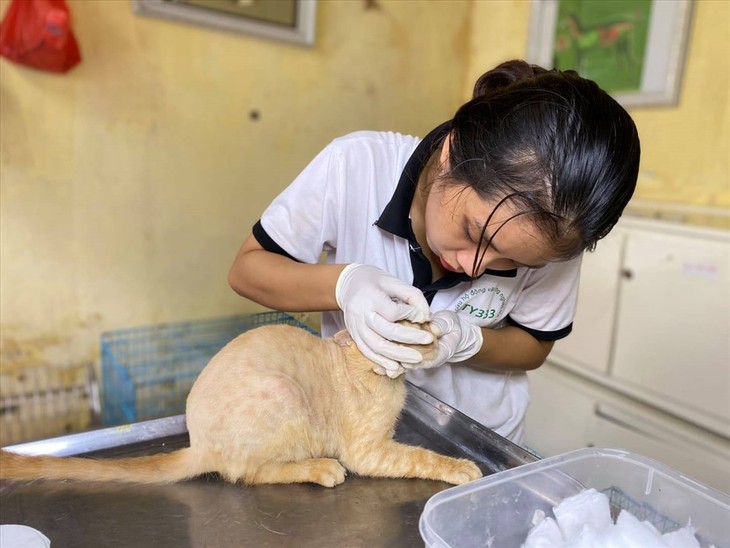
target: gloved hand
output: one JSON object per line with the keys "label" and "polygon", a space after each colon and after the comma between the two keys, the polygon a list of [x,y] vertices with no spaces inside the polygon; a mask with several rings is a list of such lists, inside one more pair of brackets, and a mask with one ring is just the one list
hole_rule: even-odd
{"label": "gloved hand", "polygon": [[416,364],[404,363],[403,366],[408,369],[432,368],[437,367],[447,362],[458,362],[466,360],[472,357],[481,349],[483,342],[482,330],[478,325],[470,323],[465,317],[450,311],[441,311],[433,314],[430,320],[431,330],[439,337],[437,356],[431,360],[421,362]]}
{"label": "gloved hand", "polygon": [[433,335],[426,331],[393,323],[399,320],[408,320],[415,323],[427,322],[430,314],[428,303],[420,290],[374,266],[352,263],[343,270],[338,279],[335,292],[337,304],[343,311],[346,328],[362,353],[381,367],[373,369],[378,373],[394,378],[405,372],[401,364],[410,363],[414,364],[422,360],[422,354],[414,349],[400,346],[390,341],[395,341],[407,344],[430,344],[433,340]]}

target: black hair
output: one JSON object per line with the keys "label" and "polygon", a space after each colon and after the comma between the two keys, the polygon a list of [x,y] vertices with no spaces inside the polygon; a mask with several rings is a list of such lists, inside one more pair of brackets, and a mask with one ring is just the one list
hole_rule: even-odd
{"label": "black hair", "polygon": [[[449,169],[442,179],[448,184],[460,184],[472,187],[482,199],[499,201],[496,209],[508,201],[518,211],[517,216],[527,215],[552,248],[556,260],[567,260],[595,247],[598,240],[606,236],[618,220],[635,189],[639,166],[640,144],[635,124],[627,112],[593,81],[582,78],[572,71],[552,71],[514,59],[482,75],[475,84],[473,99],[459,109],[451,122],[449,135]],[[489,244],[475,255],[475,273]]]}

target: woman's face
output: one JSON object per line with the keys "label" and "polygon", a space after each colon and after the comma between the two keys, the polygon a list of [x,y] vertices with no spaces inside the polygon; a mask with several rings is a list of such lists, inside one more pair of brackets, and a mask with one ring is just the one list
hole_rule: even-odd
{"label": "woman's face", "polygon": [[[440,258],[441,264],[447,270],[477,276],[487,270],[509,270],[520,267],[540,268],[552,260],[550,249],[531,221],[529,215],[514,216],[519,213],[508,201],[499,205],[499,200],[485,201],[470,186],[446,184],[437,179],[432,181],[425,208],[425,228],[427,244],[431,251]],[[472,272],[475,256],[479,249],[479,255],[484,254],[476,272]],[[442,152],[442,165],[446,165],[447,156]],[[484,225],[489,218],[489,224],[483,232]]]}

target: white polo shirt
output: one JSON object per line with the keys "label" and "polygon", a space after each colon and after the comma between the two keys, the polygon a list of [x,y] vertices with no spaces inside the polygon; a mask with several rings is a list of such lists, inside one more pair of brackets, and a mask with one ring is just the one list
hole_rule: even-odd
{"label": "white polo shirt", "polygon": [[[568,335],[571,329],[577,296],[580,258],[560,263],[552,263],[540,269],[520,268],[509,271],[487,271],[474,281],[464,274],[450,273],[433,284],[430,265],[418,246],[410,226],[409,211],[418,177],[431,152],[448,130],[447,122],[423,139],[387,132],[358,132],[333,140],[267,208],[253,230],[254,236],[265,249],[286,255],[300,262],[317,263],[324,250],[328,263],[361,263],[376,266],[422,289],[433,311],[450,310],[483,327],[498,328],[514,324],[541,340],[556,340]],[[410,371],[407,378],[434,396],[511,440],[520,443],[524,416],[529,400],[526,373],[490,373],[471,368],[468,361],[428,370]],[[322,313],[322,335],[327,338],[345,327],[341,311]]]}

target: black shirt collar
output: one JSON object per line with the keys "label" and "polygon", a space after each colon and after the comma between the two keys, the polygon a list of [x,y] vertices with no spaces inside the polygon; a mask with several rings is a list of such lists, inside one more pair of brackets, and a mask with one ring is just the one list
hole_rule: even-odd
{"label": "black shirt collar", "polygon": [[[470,276],[464,273],[447,272],[443,278],[431,283],[432,273],[430,264],[421,249],[411,228],[410,215],[410,210],[419,178],[422,171],[438,143],[448,134],[451,124],[451,120],[442,124],[428,134],[417,146],[405,166],[393,195],[375,224],[379,228],[409,241],[411,252],[411,259],[414,275],[413,285],[423,290],[430,302],[437,290],[449,288],[454,286],[461,282],[473,280]],[[503,271],[487,269],[484,274],[501,277],[516,277],[516,269]]]}
{"label": "black shirt collar", "polygon": [[410,240],[411,236],[409,213],[421,172],[438,143],[442,141],[450,129],[451,120],[442,124],[432,131],[419,143],[406,164],[392,198],[383,211],[380,217],[375,223],[380,228],[400,237]]}

